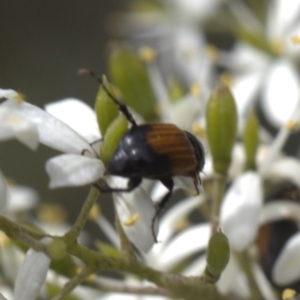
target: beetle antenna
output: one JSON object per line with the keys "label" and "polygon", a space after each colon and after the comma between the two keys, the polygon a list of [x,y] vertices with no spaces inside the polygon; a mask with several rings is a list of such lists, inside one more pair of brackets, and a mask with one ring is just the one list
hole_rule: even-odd
{"label": "beetle antenna", "polygon": [[92,77],[98,81],[98,82],[103,88],[107,94],[113,101],[118,107],[119,109],[125,116],[132,125],[133,126],[137,126],[137,124],[131,113],[128,109],[127,105],[126,105],[120,101],[115,97],[111,93],[103,82],[103,81],[94,71],[87,69],[80,69],[78,72],[79,75],[88,75]]}

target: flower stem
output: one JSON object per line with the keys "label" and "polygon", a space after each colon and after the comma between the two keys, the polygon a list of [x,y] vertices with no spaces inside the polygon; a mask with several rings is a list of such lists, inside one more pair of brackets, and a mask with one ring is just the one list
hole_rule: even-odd
{"label": "flower stem", "polygon": [[213,178],[213,196],[211,210],[211,233],[212,235],[217,232],[219,225],[219,217],[221,204],[225,193],[226,183],[226,176],[216,173]]}
{"label": "flower stem", "polygon": [[22,243],[32,248],[36,251],[41,251],[47,253],[45,245],[38,241],[47,235],[32,230],[15,223],[5,217],[0,215],[0,230],[4,232],[9,237],[14,240]]}
{"label": "flower stem", "polygon": [[52,300],[61,300],[65,298],[71,291],[85,280],[89,275],[93,273],[93,271],[86,267],[85,267],[75,276],[68,282],[66,283],[62,289],[57,295],[52,298]]}
{"label": "flower stem", "polygon": [[81,210],[80,213],[77,218],[71,229],[65,234],[64,239],[66,243],[70,244],[74,243],[77,239],[86,222],[90,212],[92,208],[100,193],[98,189],[97,188],[92,186]]}

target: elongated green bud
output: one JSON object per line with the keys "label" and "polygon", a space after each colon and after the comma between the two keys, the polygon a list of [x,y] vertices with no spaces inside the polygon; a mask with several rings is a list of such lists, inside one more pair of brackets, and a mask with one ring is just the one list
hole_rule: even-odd
{"label": "elongated green bud", "polygon": [[215,172],[225,175],[230,165],[232,149],[236,138],[237,126],[237,111],[234,99],[229,89],[225,86],[221,86],[215,90],[211,96],[207,104],[206,115],[206,125],[208,141],[213,158],[213,164]]}
{"label": "elongated green bud", "polygon": [[259,121],[253,109],[249,114],[245,124],[243,138],[244,146],[246,154],[246,169],[249,170],[255,170],[256,168],[256,160],[255,162],[256,154],[259,142],[259,137],[258,133],[259,129]]}
{"label": "elongated green bud", "polygon": [[219,278],[222,272],[225,268],[229,260],[230,255],[230,251],[229,244],[227,237],[220,231],[219,231],[213,235],[210,239],[207,252],[207,266],[205,272],[206,276],[208,276],[213,281],[217,281]]}
{"label": "elongated green bud", "polygon": [[[106,131],[109,126],[118,115],[118,108],[111,98],[107,93],[103,87],[102,85],[101,85],[97,94],[95,104],[95,109],[97,117],[98,125],[102,136],[103,138],[106,132]],[[113,96],[116,96],[113,89],[112,85],[108,82],[105,76],[103,76],[103,83]]]}
{"label": "elongated green bud", "polygon": [[156,106],[157,105],[155,97],[151,87],[150,82],[145,65],[132,53],[123,49],[114,49],[110,57],[108,66],[110,75],[113,81],[121,91],[123,100],[147,121],[152,121],[157,119]]}
{"label": "elongated green bud", "polygon": [[124,134],[127,130],[128,122],[125,116],[121,115],[120,115],[111,123],[106,132],[104,141],[100,151],[100,157],[106,166],[107,164],[110,160],[116,150],[120,140]]}

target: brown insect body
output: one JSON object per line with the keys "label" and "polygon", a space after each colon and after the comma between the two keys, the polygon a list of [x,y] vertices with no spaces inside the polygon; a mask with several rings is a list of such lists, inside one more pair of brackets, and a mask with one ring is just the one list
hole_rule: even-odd
{"label": "brown insect body", "polygon": [[109,174],[132,178],[140,178],[161,179],[178,175],[192,177],[198,182],[200,182],[199,172],[202,170],[204,163],[204,152],[202,146],[194,136],[187,132],[180,129],[175,125],[171,124],[146,124],[132,127],[122,138],[117,149],[110,162],[107,169]]}

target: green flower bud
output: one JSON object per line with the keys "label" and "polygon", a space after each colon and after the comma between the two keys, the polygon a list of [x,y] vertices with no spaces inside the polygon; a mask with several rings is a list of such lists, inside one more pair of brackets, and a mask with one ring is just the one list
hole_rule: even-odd
{"label": "green flower bud", "polygon": [[64,241],[56,238],[57,239],[53,239],[47,246],[47,249],[48,253],[51,257],[51,258],[55,259],[59,259],[63,258],[66,254],[66,245]]}
{"label": "green flower bud", "polygon": [[243,137],[244,146],[246,154],[246,169],[249,170],[255,170],[256,168],[256,161],[255,163],[256,154],[259,142],[259,138],[258,134],[259,128],[259,122],[254,110],[251,110],[246,121],[244,130]]}
{"label": "green flower bud", "polygon": [[229,260],[230,255],[230,251],[229,244],[227,237],[220,231],[219,231],[213,235],[210,239],[207,252],[207,256],[206,261],[207,259],[206,275],[211,278],[218,280],[222,272],[225,268]]}
{"label": "green flower bud", "polygon": [[206,115],[206,125],[208,141],[213,158],[213,163],[215,172],[225,175],[230,165],[232,149],[236,138],[237,126],[237,111],[234,99],[229,89],[225,86],[221,86],[215,90],[211,96],[207,104]]}
{"label": "green flower bud", "polygon": [[109,72],[113,81],[121,91],[124,101],[138,113],[147,121],[152,121],[157,119],[156,105],[157,105],[155,97],[152,89],[145,65],[132,53],[123,49],[118,49],[113,50],[109,60]]}
{"label": "green flower bud", "polygon": [[[118,108],[111,98],[107,93],[103,87],[102,85],[101,85],[97,94],[95,104],[95,108],[98,124],[102,136],[103,138],[105,134],[107,129],[116,117],[117,119],[118,113],[119,113]],[[103,84],[110,92],[113,96],[116,96],[113,89],[112,85],[108,82],[105,76],[103,76]]]}
{"label": "green flower bud", "polygon": [[108,163],[116,150],[120,140],[124,134],[127,130],[128,125],[128,121],[124,115],[120,115],[111,123],[106,132],[104,141],[100,151],[100,157],[102,161],[103,161],[105,165]]}

